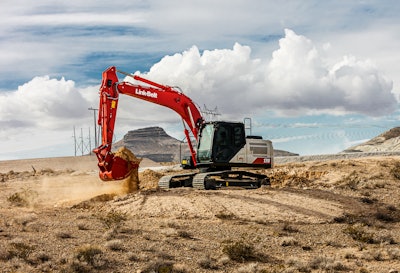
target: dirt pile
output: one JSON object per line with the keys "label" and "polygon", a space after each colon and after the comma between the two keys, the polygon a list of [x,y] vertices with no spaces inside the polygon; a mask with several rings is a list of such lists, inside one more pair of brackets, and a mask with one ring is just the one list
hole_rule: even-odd
{"label": "dirt pile", "polygon": [[279,168],[271,170],[269,174],[272,186],[277,187],[301,187],[308,186],[315,180],[319,179],[327,173],[327,171],[319,171],[307,169],[301,167],[295,168],[297,167],[282,167],[284,168]]}
{"label": "dirt pile", "polygon": [[158,183],[159,179],[164,175],[162,173],[154,171],[150,169],[147,169],[142,172],[139,175],[141,183],[140,184],[140,190],[146,190],[155,189],[158,187]]}
{"label": "dirt pile", "polygon": [[132,171],[129,177],[128,177],[124,180],[123,187],[124,188],[126,193],[136,192],[139,188],[139,183],[140,185],[138,170],[141,159],[137,158],[129,149],[125,147],[121,147],[115,152],[115,156],[121,157],[123,159],[128,162],[130,162],[135,166]]}

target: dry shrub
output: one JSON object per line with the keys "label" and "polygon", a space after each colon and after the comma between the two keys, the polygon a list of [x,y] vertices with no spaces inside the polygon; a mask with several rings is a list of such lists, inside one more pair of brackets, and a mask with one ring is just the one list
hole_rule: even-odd
{"label": "dry shrub", "polygon": [[315,269],[320,269],[324,272],[330,272],[347,271],[350,269],[347,267],[341,262],[329,257],[323,256],[317,256],[310,261],[308,266],[312,269],[317,270]]}
{"label": "dry shrub", "polygon": [[199,266],[204,269],[208,269],[217,270],[219,268],[218,265],[217,260],[213,258],[208,255],[206,257],[199,260]]}
{"label": "dry shrub", "polygon": [[172,272],[175,273],[187,273],[192,271],[189,268],[188,270],[186,265],[177,263],[178,264],[174,264],[173,267]]}
{"label": "dry shrub", "polygon": [[29,189],[23,189],[22,191],[15,193],[8,197],[7,200],[11,203],[16,206],[25,207],[27,207],[33,204],[34,200],[37,198],[38,194],[36,191]]}
{"label": "dry shrub", "polygon": [[37,220],[37,215],[34,213],[27,213],[29,214],[24,214],[15,218],[15,222],[23,226],[27,226],[28,224]]}
{"label": "dry shrub", "polygon": [[388,223],[395,223],[400,222],[400,212],[396,207],[392,205],[387,205],[389,206],[382,206],[378,208],[376,213],[375,214],[376,219],[377,219],[380,221]]}
{"label": "dry shrub", "polygon": [[295,227],[291,225],[289,224],[291,223],[285,222],[284,222],[282,227],[282,231],[284,231],[290,233],[296,233],[300,231]]}
{"label": "dry shrub", "polygon": [[124,250],[123,244],[121,240],[120,240],[117,239],[108,241],[105,243],[105,247],[113,251],[120,251]]}
{"label": "dry shrub", "polygon": [[141,270],[142,273],[173,273],[174,271],[173,272],[174,267],[173,262],[160,259],[156,259],[158,260],[153,261],[147,265],[144,269]]}
{"label": "dry shrub", "polygon": [[369,233],[366,231],[365,231],[363,227],[359,225],[350,225],[343,230],[344,233],[349,235],[353,240],[358,241],[363,243],[374,244],[378,242],[374,239],[374,238],[373,234]]}
{"label": "dry shrub", "polygon": [[187,231],[183,230],[178,230],[178,236],[182,238],[189,239],[194,239],[193,235]]}
{"label": "dry shrub", "polygon": [[117,234],[117,229],[115,228],[110,228],[112,229],[108,229],[103,235],[103,238],[108,241],[114,239]]}
{"label": "dry shrub", "polygon": [[387,250],[388,256],[391,258],[389,259],[396,260],[400,260],[400,249],[398,248],[392,248],[394,249],[389,249]]}
{"label": "dry shrub", "polygon": [[228,255],[229,258],[234,261],[240,262],[253,261],[257,260],[257,256],[253,245],[248,244],[242,241],[238,241],[236,242],[231,242],[224,245],[222,251],[224,254]]}
{"label": "dry shrub", "polygon": [[12,257],[17,257],[19,258],[27,261],[28,258],[34,249],[34,248],[26,243],[19,239],[14,239],[10,244],[11,248],[9,251],[9,256]]}
{"label": "dry shrub", "polygon": [[72,235],[71,234],[67,232],[61,232],[63,231],[59,232],[56,234],[57,239],[58,238],[63,239],[68,239],[72,238]]}
{"label": "dry shrub", "polygon": [[390,171],[391,174],[395,179],[400,180],[400,163],[398,162],[396,162],[395,167],[394,165]]}
{"label": "dry shrub", "polygon": [[12,257],[10,251],[4,248],[5,247],[0,247],[0,261],[5,261],[3,262],[10,260]]}
{"label": "dry shrub", "polygon": [[225,220],[233,220],[237,218],[233,213],[227,212],[220,212],[215,215],[218,219]]}
{"label": "dry shrub", "polygon": [[253,262],[248,264],[242,265],[239,267],[238,267],[236,272],[239,273],[263,273],[270,272],[263,269],[262,269],[260,265],[257,263],[256,263]]}
{"label": "dry shrub", "polygon": [[361,258],[368,261],[383,261],[387,259],[388,257],[388,256],[387,252],[383,249],[374,249],[363,252]]}
{"label": "dry shrub", "polygon": [[298,245],[298,241],[293,237],[285,237],[281,238],[281,240],[280,245],[284,247],[293,246],[294,246]]}
{"label": "dry shrub", "polygon": [[127,220],[127,214],[119,211],[111,210],[105,215],[100,216],[99,218],[104,225],[108,228],[118,227],[121,223]]}
{"label": "dry shrub", "polygon": [[105,265],[107,261],[102,257],[103,251],[98,246],[88,245],[84,245],[76,249],[74,253],[73,260],[71,264],[71,270],[74,272],[93,272],[93,269],[102,269]]}
{"label": "dry shrub", "polygon": [[353,190],[357,190],[361,181],[359,175],[357,174],[358,173],[354,171],[348,175],[340,180],[338,183],[340,188],[349,188]]}
{"label": "dry shrub", "polygon": [[86,223],[81,222],[77,224],[78,230],[88,230],[89,229],[86,224]]}
{"label": "dry shrub", "polygon": [[47,253],[44,251],[40,251],[33,253],[31,261],[31,263],[39,264],[44,263],[50,260],[51,260],[51,258],[48,253]]}

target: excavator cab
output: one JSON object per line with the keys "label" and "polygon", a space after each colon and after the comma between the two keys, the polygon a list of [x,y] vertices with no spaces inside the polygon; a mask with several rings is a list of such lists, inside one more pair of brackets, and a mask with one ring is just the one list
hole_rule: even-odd
{"label": "excavator cab", "polygon": [[221,167],[225,165],[228,167],[229,161],[237,154],[239,150],[243,148],[246,143],[244,123],[234,122],[213,121],[215,122],[208,122],[203,124],[200,133],[197,152],[197,161],[199,166],[206,165],[213,165]]}

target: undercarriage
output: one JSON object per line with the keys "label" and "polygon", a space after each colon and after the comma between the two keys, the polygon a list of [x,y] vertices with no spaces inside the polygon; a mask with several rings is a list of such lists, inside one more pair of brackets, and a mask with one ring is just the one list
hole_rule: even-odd
{"label": "undercarriage", "polygon": [[270,185],[270,181],[267,175],[246,171],[234,170],[224,170],[226,171],[203,172],[163,176],[159,181],[159,187],[162,188],[192,187],[196,189],[214,190],[227,187],[238,187],[246,189],[256,189],[264,185]]}

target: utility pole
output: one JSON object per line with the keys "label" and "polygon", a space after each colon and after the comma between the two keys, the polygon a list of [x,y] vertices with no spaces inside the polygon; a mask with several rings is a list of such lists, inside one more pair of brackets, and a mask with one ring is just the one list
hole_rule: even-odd
{"label": "utility pole", "polygon": [[94,143],[96,149],[98,146],[97,131],[96,115],[96,111],[99,110],[91,107],[87,109],[93,111],[94,123],[95,142]]}

